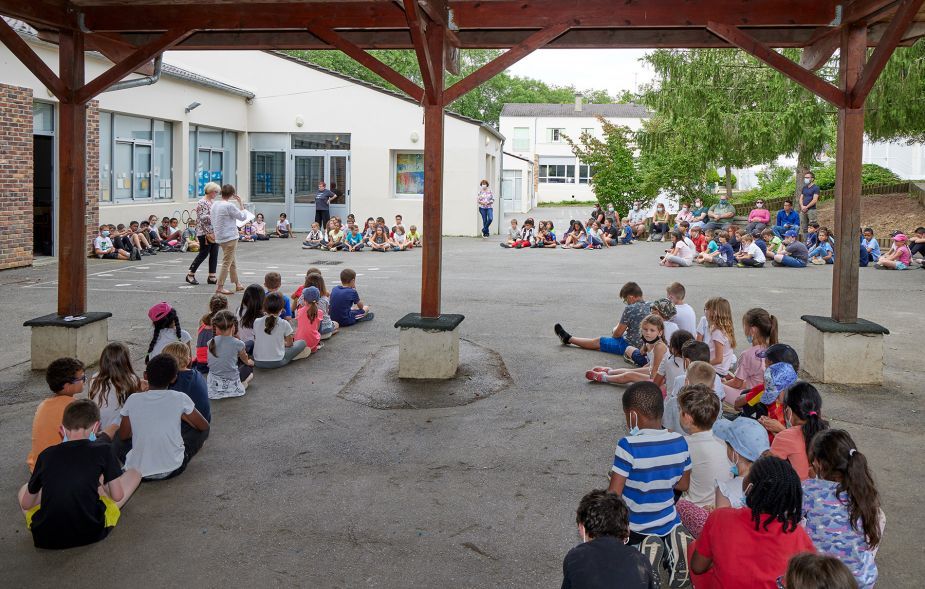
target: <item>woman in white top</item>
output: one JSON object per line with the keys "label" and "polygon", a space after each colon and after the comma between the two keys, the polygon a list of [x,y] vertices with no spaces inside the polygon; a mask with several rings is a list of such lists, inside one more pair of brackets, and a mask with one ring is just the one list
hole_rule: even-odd
{"label": "woman in white top", "polygon": [[[222,249],[223,258],[217,282],[216,294],[231,295],[238,291],[243,291],[245,287],[239,282],[236,265],[235,254],[239,236],[237,221],[244,221],[247,217],[240,198],[236,193],[234,186],[227,184],[221,188],[221,200],[214,203],[211,210],[211,219],[216,241]],[[224,289],[224,282],[229,276],[236,289],[232,291]]]}

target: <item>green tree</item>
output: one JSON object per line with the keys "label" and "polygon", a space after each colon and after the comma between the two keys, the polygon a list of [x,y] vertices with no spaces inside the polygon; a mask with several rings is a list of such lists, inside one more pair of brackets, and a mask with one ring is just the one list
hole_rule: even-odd
{"label": "green tree", "polygon": [[634,134],[628,127],[612,124],[602,117],[597,117],[603,128],[603,140],[585,132],[576,141],[567,136],[563,137],[582,164],[590,165],[593,172],[590,184],[598,200],[602,203],[613,203],[618,210],[629,210],[634,201],[649,201],[656,194],[646,192],[637,160],[634,156]]}
{"label": "green tree", "polygon": [[925,42],[920,40],[912,46],[897,48],[868,97],[865,124],[866,133],[872,140],[892,140],[905,139],[911,141],[925,141]]}
{"label": "green tree", "polygon": [[707,196],[710,171],[716,176],[715,169],[711,168],[711,158],[696,144],[685,143],[686,136],[671,127],[671,122],[657,114],[653,118],[643,121],[642,129],[637,133],[637,142],[640,148],[639,165],[645,192],[652,195],[664,190],[684,201],[691,202],[698,197],[703,198]]}

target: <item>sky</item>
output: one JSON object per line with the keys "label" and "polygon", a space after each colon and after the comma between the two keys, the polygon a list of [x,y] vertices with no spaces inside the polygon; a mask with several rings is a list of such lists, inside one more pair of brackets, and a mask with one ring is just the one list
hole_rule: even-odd
{"label": "sky", "polygon": [[638,86],[651,81],[654,73],[638,60],[645,54],[646,50],[620,49],[542,49],[534,52],[517,63],[507,71],[512,74],[539,79],[551,85],[564,86],[572,85],[579,89],[605,89],[613,96],[617,96],[625,90],[635,91]]}

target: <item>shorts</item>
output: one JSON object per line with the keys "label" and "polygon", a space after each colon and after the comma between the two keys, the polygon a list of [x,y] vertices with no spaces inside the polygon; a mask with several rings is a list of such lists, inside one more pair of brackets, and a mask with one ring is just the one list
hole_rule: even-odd
{"label": "shorts", "polygon": [[909,268],[909,266],[908,265],[898,261],[896,263],[895,269],[898,270],[905,270]]}
{"label": "shorts", "polygon": [[624,337],[615,338],[613,337],[600,337],[600,350],[603,352],[622,356],[625,352],[629,344]]}
{"label": "shorts", "polygon": [[119,257],[117,252],[115,251],[111,251],[113,252],[108,252],[101,255],[99,259],[105,259],[109,260],[118,259]]}
{"label": "shorts", "polygon": [[[100,501],[105,505],[104,520],[104,528],[111,528],[116,526],[120,518],[121,512],[115,501],[106,496],[100,496]],[[26,511],[24,515],[26,520],[27,529],[31,529],[32,521],[35,514],[42,506],[39,504]]]}

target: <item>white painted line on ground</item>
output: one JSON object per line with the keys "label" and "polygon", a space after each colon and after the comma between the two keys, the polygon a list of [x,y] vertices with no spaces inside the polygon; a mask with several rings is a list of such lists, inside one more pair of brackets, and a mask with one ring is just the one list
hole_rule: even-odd
{"label": "white painted line on ground", "polygon": [[170,278],[170,276],[162,275],[163,276],[158,276],[155,278],[160,279],[166,279]]}
{"label": "white painted line on ground", "polygon": [[129,283],[121,283],[114,286],[119,287],[131,286],[131,284]]}
{"label": "white painted line on ground", "polygon": [[380,269],[377,267],[371,267],[373,268],[368,268],[369,271],[376,271]]}
{"label": "white painted line on ground", "polygon": [[191,289],[195,287],[192,285],[186,285],[184,286],[180,286],[177,288],[184,289]]}
{"label": "white painted line on ground", "polygon": [[147,270],[151,268],[148,266],[136,266],[138,267],[134,267],[134,269],[141,270]]}

